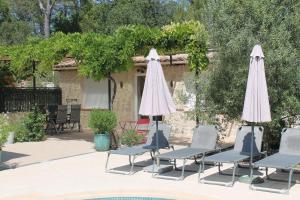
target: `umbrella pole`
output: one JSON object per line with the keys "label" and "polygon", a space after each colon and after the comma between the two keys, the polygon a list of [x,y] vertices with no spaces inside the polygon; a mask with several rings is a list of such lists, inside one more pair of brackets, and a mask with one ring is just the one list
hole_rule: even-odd
{"label": "umbrella pole", "polygon": [[253,154],[254,138],[254,123],[251,123],[251,139],[250,154],[250,177],[252,180],[253,165]]}
{"label": "umbrella pole", "polygon": [[157,152],[159,147],[158,142],[159,142],[158,139],[159,141],[158,134],[158,116],[155,117],[156,121],[156,146],[157,150],[156,148]]}

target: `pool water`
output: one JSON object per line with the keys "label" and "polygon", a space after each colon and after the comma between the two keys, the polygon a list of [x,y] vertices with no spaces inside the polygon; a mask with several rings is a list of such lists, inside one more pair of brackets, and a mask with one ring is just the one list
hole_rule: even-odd
{"label": "pool water", "polygon": [[92,200],[172,200],[170,199],[161,198],[149,197],[105,197],[107,198],[103,198],[89,199]]}

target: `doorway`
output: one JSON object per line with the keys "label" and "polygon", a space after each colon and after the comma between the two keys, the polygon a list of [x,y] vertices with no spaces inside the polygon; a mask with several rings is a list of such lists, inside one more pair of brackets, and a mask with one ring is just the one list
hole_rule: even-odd
{"label": "doorway", "polygon": [[146,118],[148,118],[148,116],[142,116],[138,114],[138,113],[140,106],[143,92],[145,81],[145,75],[138,75],[137,78],[137,88],[136,86],[137,92],[136,90],[137,94],[137,106],[136,104],[137,108],[136,108],[137,110],[137,119]]}

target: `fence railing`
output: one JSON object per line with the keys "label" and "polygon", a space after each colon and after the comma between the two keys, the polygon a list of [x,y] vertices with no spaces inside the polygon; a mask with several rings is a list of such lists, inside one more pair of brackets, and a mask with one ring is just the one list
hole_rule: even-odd
{"label": "fence railing", "polygon": [[34,105],[42,106],[46,106],[50,104],[61,104],[62,102],[62,93],[61,88],[56,87],[52,88],[39,87],[35,88],[17,88],[4,87],[0,88],[0,112],[27,112],[31,110]]}

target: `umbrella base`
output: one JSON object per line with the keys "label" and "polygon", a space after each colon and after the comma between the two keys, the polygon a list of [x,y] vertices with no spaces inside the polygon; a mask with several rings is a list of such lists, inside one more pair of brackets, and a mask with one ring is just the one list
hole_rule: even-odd
{"label": "umbrella base", "polygon": [[258,176],[253,176],[251,180],[251,177],[248,175],[244,175],[239,178],[239,182],[243,183],[250,184],[251,182],[256,184],[263,183],[264,181],[263,179]]}
{"label": "umbrella base", "polygon": [[162,173],[166,172],[171,171],[173,170],[173,166],[171,165],[166,165],[160,164],[159,166],[155,164],[152,165],[148,166],[147,166],[143,168],[143,171],[151,173]]}

